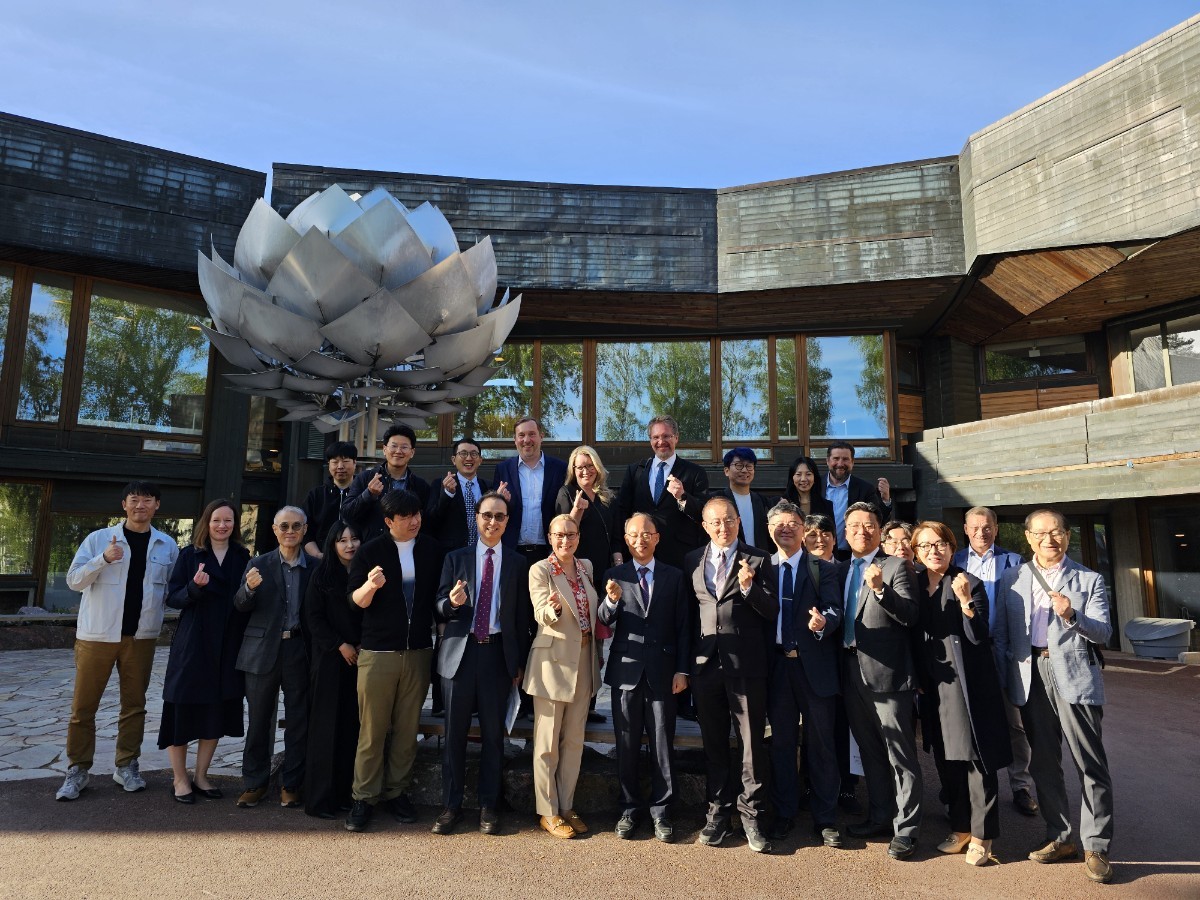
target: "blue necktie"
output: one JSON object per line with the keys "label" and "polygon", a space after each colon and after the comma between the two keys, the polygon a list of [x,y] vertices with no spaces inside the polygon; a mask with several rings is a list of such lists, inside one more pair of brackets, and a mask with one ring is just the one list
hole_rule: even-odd
{"label": "blue necktie", "polygon": [[466,481],[463,490],[463,497],[466,514],[468,537],[467,547],[472,547],[476,545],[478,538],[474,481]]}
{"label": "blue necktie", "polygon": [[792,567],[790,562],[783,562],[781,594],[782,604],[782,645],[785,651],[792,651],[798,646],[794,636],[794,610],[793,606],[794,590],[794,581]]}
{"label": "blue necktie", "polygon": [[665,485],[665,475],[666,461],[659,461],[652,492],[654,504],[657,504],[661,498]]}
{"label": "blue necktie", "polygon": [[845,600],[845,618],[843,631],[844,635],[844,646],[849,647],[855,644],[854,628],[857,611],[858,596],[862,581],[862,568],[864,560],[859,558],[853,560],[850,575],[847,581],[847,594]]}

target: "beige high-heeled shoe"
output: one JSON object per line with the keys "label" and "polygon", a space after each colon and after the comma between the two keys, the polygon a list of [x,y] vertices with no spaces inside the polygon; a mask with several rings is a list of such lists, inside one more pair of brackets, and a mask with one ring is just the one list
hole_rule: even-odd
{"label": "beige high-heeled shoe", "polygon": [[980,867],[987,865],[992,859],[990,852],[991,840],[979,840],[971,838],[965,859],[966,863],[971,866]]}
{"label": "beige high-heeled shoe", "polygon": [[968,833],[959,833],[951,832],[947,838],[937,845],[938,851],[948,854],[957,854],[963,852],[967,847],[971,840],[971,835]]}

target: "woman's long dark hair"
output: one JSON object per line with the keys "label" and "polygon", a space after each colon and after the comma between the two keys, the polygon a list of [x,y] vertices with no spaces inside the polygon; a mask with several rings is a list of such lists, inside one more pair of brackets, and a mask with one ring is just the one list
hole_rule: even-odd
{"label": "woman's long dark hair", "polygon": [[824,482],[815,462],[811,457],[798,456],[790,466],[787,475],[783,498],[793,503],[799,503],[799,493],[794,483],[794,475],[802,464],[807,466],[814,476],[814,483],[810,493],[810,508],[815,509],[824,504]]}
{"label": "woman's long dark hair", "polygon": [[337,554],[336,544],[345,530],[348,530],[361,541],[361,534],[358,528],[342,520],[337,520],[328,532],[323,548],[323,556],[312,576],[321,590],[339,591],[345,593],[349,573]]}

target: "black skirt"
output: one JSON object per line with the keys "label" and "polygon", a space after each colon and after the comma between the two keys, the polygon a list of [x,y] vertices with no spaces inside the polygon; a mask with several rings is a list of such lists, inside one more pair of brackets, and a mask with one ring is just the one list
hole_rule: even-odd
{"label": "black skirt", "polygon": [[164,700],[158,742],[159,749],[184,745],[196,740],[244,736],[243,703],[239,698],[210,703],[174,703]]}

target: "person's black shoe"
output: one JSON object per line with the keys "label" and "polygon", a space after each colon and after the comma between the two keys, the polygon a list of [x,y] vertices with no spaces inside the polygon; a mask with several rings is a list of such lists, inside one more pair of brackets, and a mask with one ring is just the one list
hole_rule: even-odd
{"label": "person's black shoe", "polygon": [[776,817],[770,830],[769,835],[772,840],[783,840],[789,835],[794,826],[794,819],[787,817]]}
{"label": "person's black shoe", "polygon": [[653,820],[654,834],[657,840],[664,843],[672,843],[674,839],[674,829],[673,824],[669,819],[664,816]]}
{"label": "person's black shoe", "polygon": [[615,832],[618,837],[622,839],[627,839],[631,838],[636,828],[636,820],[632,815],[624,814],[619,819],[616,825]]}
{"label": "person's black shoe", "polygon": [[397,822],[403,824],[411,824],[417,822],[417,814],[407,794],[403,793],[386,802],[389,810]]}
{"label": "person's black shoe", "polygon": [[1037,815],[1039,811],[1039,805],[1033,798],[1028,790],[1023,789],[1019,789],[1013,793],[1013,806],[1023,815],[1031,817]]}
{"label": "person's black shoe", "polygon": [[698,839],[698,843],[708,846],[716,846],[720,845],[729,832],[728,820],[722,818],[709,820],[701,831]]}
{"label": "person's black shoe", "polygon": [[463,817],[461,809],[445,808],[435,821],[431,829],[432,834],[447,835],[452,833],[457,825],[462,821]]}
{"label": "person's black shoe", "polygon": [[691,708],[687,709],[681,709],[677,711],[677,717],[685,719],[692,722],[696,722],[698,719],[697,715],[694,709]]}
{"label": "person's black shoe", "polygon": [[765,837],[759,829],[757,823],[746,820],[743,820],[742,824],[744,833],[749,847],[754,853],[770,854],[773,849],[772,843]]}
{"label": "person's black shoe", "polygon": [[891,823],[876,823],[868,819],[862,822],[849,824],[846,829],[847,833],[853,837],[860,838],[878,837],[890,835],[894,832]]}
{"label": "person's black shoe", "polygon": [[831,825],[822,827],[814,826],[814,835],[819,838],[824,846],[834,848],[841,848],[843,845],[842,835],[836,826]]}
{"label": "person's black shoe", "polygon": [[187,793],[182,795],[174,793],[174,789],[172,785],[171,792],[173,797],[176,802],[187,805],[194,805],[196,802],[196,795],[194,791],[190,791]]}
{"label": "person's black shoe", "polygon": [[489,807],[482,807],[480,811],[480,832],[484,834],[494,835],[500,833],[500,819],[496,809]]}
{"label": "person's black shoe", "polygon": [[589,711],[587,715],[587,722],[595,724],[600,724],[606,722],[607,720],[605,716],[595,711]]}
{"label": "person's black shoe", "polygon": [[887,851],[888,856],[897,860],[906,860],[914,854],[916,847],[916,842],[911,838],[900,836],[896,836],[890,841]]}
{"label": "person's black shoe", "polygon": [[373,812],[373,808],[370,804],[363,800],[355,800],[345,822],[345,829],[352,832],[364,832],[371,817]]}
{"label": "person's black shoe", "polygon": [[840,808],[850,815],[862,815],[862,808],[857,800],[853,791],[842,791],[839,795],[838,800],[838,804]]}

